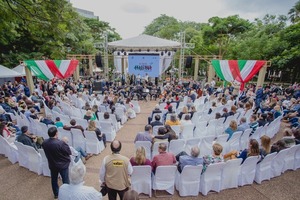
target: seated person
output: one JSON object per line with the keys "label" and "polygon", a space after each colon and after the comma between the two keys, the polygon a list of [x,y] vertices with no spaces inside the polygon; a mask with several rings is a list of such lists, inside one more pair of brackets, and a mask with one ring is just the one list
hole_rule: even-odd
{"label": "seated person", "polygon": [[46,117],[41,119],[40,122],[45,124],[47,125],[51,124],[49,125],[55,125],[55,124],[52,119],[52,115],[50,114],[49,113]]}
{"label": "seated person", "polygon": [[[80,146],[75,148],[74,148],[71,146],[69,146],[72,154],[71,155],[72,160],[76,163],[81,159],[84,164],[90,157],[92,157],[92,154],[87,154]],[[67,142],[69,142],[67,137],[63,137],[62,140],[63,141],[67,144],[69,143]]]}
{"label": "seated person", "polygon": [[163,141],[169,141],[169,135],[166,135],[167,131],[168,130],[164,127],[159,127],[156,137],[155,135],[153,139],[153,144],[154,142]]}
{"label": "seated person", "polygon": [[155,120],[156,121],[151,122],[150,124],[152,127],[157,126],[161,126],[164,124],[159,120],[161,120],[161,116],[157,114],[157,115],[154,116]]}
{"label": "seated person", "polygon": [[37,142],[38,138],[39,137],[35,136],[29,132],[29,130],[27,126],[22,126],[21,129],[22,134],[21,135],[17,137],[17,141],[24,144],[25,145],[26,145],[33,147],[37,152],[38,150],[38,146]]}
{"label": "seated person", "polygon": [[86,171],[86,167],[81,163],[83,162],[77,162],[79,163],[75,163],[69,167],[69,176],[70,184],[64,184],[60,186],[58,199],[63,200],[79,199],[100,200],[102,199],[102,194],[98,191],[92,187],[84,186],[84,178]]}
{"label": "seated person", "polygon": [[264,135],[260,138],[261,142],[260,154],[262,157],[263,158],[271,152],[271,138],[266,135]]}
{"label": "seated person", "polygon": [[152,165],[150,160],[146,158],[146,151],[144,147],[142,146],[140,146],[136,149],[135,156],[130,159],[130,162],[132,166],[147,165],[148,165],[152,167]]}
{"label": "seated person", "polygon": [[13,143],[14,142],[16,138],[15,139],[15,135],[11,130],[10,132],[8,125],[7,127],[7,122],[3,121],[0,124],[0,135],[6,139],[9,143]]}
{"label": "seated person", "polygon": [[58,127],[63,127],[64,126],[62,122],[61,121],[60,117],[56,117],[55,126]]}
{"label": "seated person", "polygon": [[271,153],[277,152],[277,153],[284,149],[286,149],[286,146],[284,145],[286,145],[284,141],[282,140],[280,140],[278,141],[271,146]]}
{"label": "seated person", "polygon": [[153,173],[155,173],[156,168],[159,166],[161,166],[172,165],[176,163],[176,159],[173,153],[167,152],[167,147],[165,143],[160,143],[158,147],[158,150],[159,154],[154,156],[152,160]]}
{"label": "seated person", "polygon": [[70,126],[66,125],[63,126],[63,129],[67,130],[71,130],[72,128],[81,130],[84,136],[84,129],[81,125],[77,125],[76,122],[76,120],[75,119],[71,119],[70,122]]}
{"label": "seated person", "polygon": [[250,121],[249,125],[252,130],[250,136],[255,132],[259,125],[257,121],[257,117],[254,113],[252,116],[251,114]]}
{"label": "seated person", "polygon": [[157,104],[151,114],[152,115],[148,117],[148,123],[149,125],[152,121],[153,116],[157,113],[162,113],[162,111],[160,109],[158,104]]}
{"label": "seated person", "polygon": [[180,125],[180,121],[177,119],[176,114],[172,114],[170,118],[170,120],[166,120],[165,125],[171,125],[169,126],[176,125]]}
{"label": "seated person", "polygon": [[189,155],[184,151],[183,151],[176,155],[176,160],[179,162],[177,167],[179,172],[181,173],[183,169],[186,165],[193,165],[191,166],[203,165],[203,161],[204,161],[202,157],[198,157],[200,153],[200,150],[198,146],[195,146],[191,148],[191,155]]}
{"label": "seated person", "polygon": [[233,119],[230,123],[228,128],[224,131],[226,135],[227,133],[229,136],[227,141],[232,137],[233,133],[237,131],[237,122],[234,120]]}
{"label": "seated person", "polygon": [[242,158],[243,160],[241,164],[245,161],[247,157],[254,156],[258,156],[260,155],[259,144],[256,139],[250,139],[249,144],[249,145],[248,149],[246,149],[239,153],[237,150],[234,150],[224,155],[224,158],[225,160],[229,159]]}
{"label": "seated person", "polygon": [[224,162],[223,156],[221,154],[223,150],[222,144],[221,146],[219,143],[214,143],[212,147],[213,147],[213,154],[211,155],[207,155],[203,157],[203,161],[204,160],[202,173],[204,173],[208,165],[215,163]]}

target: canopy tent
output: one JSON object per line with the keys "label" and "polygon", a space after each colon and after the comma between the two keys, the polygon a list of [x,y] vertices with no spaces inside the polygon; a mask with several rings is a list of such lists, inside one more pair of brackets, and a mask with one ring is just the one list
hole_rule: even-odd
{"label": "canopy tent", "polygon": [[18,77],[22,76],[21,74],[15,71],[3,66],[4,65],[0,65],[0,78],[5,78]]}
{"label": "canopy tent", "polygon": [[[14,71],[15,71],[23,76],[26,76],[25,66],[21,64],[22,65],[19,65],[12,69]],[[34,72],[32,72],[32,75],[35,76]]]}
{"label": "canopy tent", "polygon": [[244,90],[245,83],[249,82],[253,77],[255,75],[256,75],[266,62],[267,61],[261,60],[212,60],[212,64],[219,78],[225,81],[229,82],[236,81],[240,83],[240,90]]}
{"label": "canopy tent", "polygon": [[26,60],[24,62],[27,68],[28,67],[37,77],[37,78],[48,81],[49,80],[53,79],[55,77],[61,79],[65,79],[69,77],[73,74],[76,69],[78,65],[78,60]]}
{"label": "canopy tent", "polygon": [[[153,36],[145,35],[139,35],[139,36],[127,39],[112,42],[108,43],[108,47],[114,50],[114,64],[117,72],[124,72],[126,75],[129,70],[132,73],[133,70],[126,69],[122,70],[122,58],[124,58],[125,65],[132,69],[132,63],[138,63],[133,61],[135,59],[128,60],[128,55],[133,54],[137,55],[138,54],[144,55],[142,56],[147,57],[148,54],[152,56],[156,55],[159,59],[158,66],[154,66],[152,70],[157,70],[159,75],[166,71],[170,65],[172,61],[175,50],[181,48],[181,43],[164,39],[158,38]],[[147,71],[139,71],[138,73],[143,74],[147,73]],[[151,60],[148,61],[151,63]]]}

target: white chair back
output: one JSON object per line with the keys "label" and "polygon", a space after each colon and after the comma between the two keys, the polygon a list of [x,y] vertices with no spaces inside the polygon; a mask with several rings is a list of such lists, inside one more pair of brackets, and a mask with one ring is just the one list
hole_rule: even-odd
{"label": "white chair back", "polygon": [[259,184],[261,184],[262,181],[266,180],[270,180],[271,176],[272,178],[272,174],[271,165],[273,160],[277,153],[278,152],[274,152],[274,153],[266,155],[261,162],[258,163],[256,167],[256,171],[254,181]]}
{"label": "white chair back", "polygon": [[221,189],[236,188],[238,187],[238,178],[240,171],[240,165],[242,161],[242,160],[240,157],[239,159],[235,159],[226,161],[226,163],[223,169],[222,176],[222,184]]}
{"label": "white chair back", "polygon": [[152,171],[151,166],[145,165],[143,166],[133,166],[133,172],[131,175],[131,185],[132,189],[136,191],[140,194],[141,193],[149,195],[150,199],[152,195],[152,188],[151,177]]}
{"label": "white chair back", "polygon": [[184,151],[185,145],[185,140],[181,139],[176,139],[178,140],[171,140],[169,144],[169,152],[171,152],[175,155],[176,155],[182,151]]}
{"label": "white chair back", "polygon": [[251,157],[247,157],[243,164],[242,163],[241,168],[239,176],[239,186],[248,185],[246,184],[251,184],[253,183],[256,171],[256,165],[260,158],[260,156],[249,156]]}
{"label": "white chair back", "polygon": [[181,137],[182,135],[182,139],[187,139],[192,138],[195,136],[193,135],[194,129],[194,124],[187,124],[189,125],[184,125],[182,130]]}
{"label": "white chair back", "polygon": [[105,148],[103,141],[99,141],[95,132],[96,131],[85,131],[86,147],[86,152],[89,153],[94,154],[98,154],[102,152]]}
{"label": "white chair back", "polygon": [[146,154],[146,158],[150,160],[152,159],[151,154],[151,149],[152,143],[149,141],[136,141],[135,144],[135,148],[136,150],[139,146],[143,146],[145,148]]}
{"label": "white chair back", "polygon": [[152,188],[155,192],[155,196],[157,197],[156,191],[159,190],[166,190],[169,194],[173,195],[174,194],[175,176],[177,169],[177,167],[173,165],[169,166],[158,166],[156,169],[155,175],[152,176]]}
{"label": "white chair back", "polygon": [[42,174],[42,158],[40,154],[32,147],[27,145],[23,146],[25,147],[28,158],[28,164],[29,170],[38,174],[38,175]]}
{"label": "white chair back", "polygon": [[46,157],[45,153],[43,149],[38,149],[39,152],[41,156],[42,160],[42,174],[45,176],[51,177],[51,173],[48,165],[48,161]]}
{"label": "white chair back", "polygon": [[287,155],[289,151],[289,149],[284,149],[277,153],[277,154],[274,158],[272,162],[272,174],[271,178],[276,177],[280,175],[281,175],[284,165],[284,160]]}
{"label": "white chair back", "polygon": [[77,147],[81,147],[85,152],[86,148],[86,140],[81,130],[79,129],[73,129],[72,127],[71,131],[73,139],[73,146],[76,150]]}
{"label": "white chair back", "polygon": [[200,151],[200,156],[209,155],[211,155],[213,151],[212,147],[214,139],[215,139],[215,136],[211,135],[213,136],[209,136],[203,137],[199,145]]}

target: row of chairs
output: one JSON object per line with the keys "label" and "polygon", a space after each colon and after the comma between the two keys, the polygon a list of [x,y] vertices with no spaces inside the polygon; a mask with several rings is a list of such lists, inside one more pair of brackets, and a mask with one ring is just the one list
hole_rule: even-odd
{"label": "row of chairs", "polygon": [[133,173],[131,177],[132,189],[136,190],[139,194],[142,193],[152,196],[152,188],[155,192],[158,190],[165,190],[173,196],[175,187],[179,192],[179,196],[198,196],[199,192],[206,196],[209,191],[221,192],[219,191],[230,188],[239,188],[237,187],[252,184],[254,181],[259,184],[263,181],[276,177],[288,170],[295,170],[300,168],[300,145],[296,145],[288,149],[283,150],[278,153],[273,153],[268,155],[260,162],[260,156],[254,156],[248,157],[242,164],[242,159],[235,159],[220,163],[215,163],[208,166],[203,174],[201,176],[202,166],[185,166],[181,174],[177,170],[177,166],[161,166],[157,167],[155,175],[151,175],[151,166],[133,166]]}

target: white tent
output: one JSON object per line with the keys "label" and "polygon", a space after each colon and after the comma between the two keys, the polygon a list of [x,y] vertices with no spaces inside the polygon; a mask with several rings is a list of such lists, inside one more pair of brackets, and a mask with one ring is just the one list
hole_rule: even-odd
{"label": "white tent", "polygon": [[20,77],[23,76],[19,73],[15,71],[3,66],[4,65],[0,65],[0,78],[7,78],[16,77]]}
{"label": "white tent", "polygon": [[[23,65],[20,65],[16,66],[16,67],[11,70],[13,70],[22,75],[22,76],[26,76],[25,66]],[[31,71],[33,76],[35,76],[34,72],[32,71]]]}
{"label": "white tent", "polygon": [[167,48],[175,48],[177,49],[181,47],[181,43],[174,41],[163,39],[148,35],[143,34],[132,38],[116,41],[108,43],[108,47],[112,48],[125,49],[123,50],[134,49],[142,49],[146,50],[149,49],[154,50],[159,49],[159,50],[163,49],[164,50]]}

